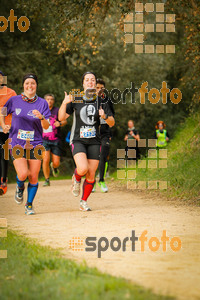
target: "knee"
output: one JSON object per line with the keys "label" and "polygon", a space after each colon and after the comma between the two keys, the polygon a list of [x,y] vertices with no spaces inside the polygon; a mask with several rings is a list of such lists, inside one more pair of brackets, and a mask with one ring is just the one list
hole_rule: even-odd
{"label": "knee", "polygon": [[54,161],[53,160],[53,164],[54,168],[58,168],[60,164],[60,161],[58,160]]}
{"label": "knee", "polygon": [[95,178],[95,173],[97,173],[92,170],[88,170],[86,177],[88,180],[93,181]]}
{"label": "knee", "polygon": [[80,176],[84,176],[88,171],[88,167],[85,165],[86,166],[77,167],[77,172]]}
{"label": "knee", "polygon": [[38,174],[31,174],[27,177],[29,178],[29,182],[32,184],[36,184],[38,181]]}
{"label": "knee", "polygon": [[18,179],[21,181],[25,181],[28,175],[28,172],[26,171],[20,171],[20,174],[17,174]]}

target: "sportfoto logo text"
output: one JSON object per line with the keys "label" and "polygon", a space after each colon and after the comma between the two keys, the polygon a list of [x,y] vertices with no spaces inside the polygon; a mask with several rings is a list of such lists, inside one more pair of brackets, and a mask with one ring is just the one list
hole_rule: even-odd
{"label": "sportfoto logo text", "polygon": [[[131,246],[131,251],[134,252],[137,250],[144,253],[148,249],[153,252],[157,252],[160,248],[165,253],[169,247],[173,252],[177,252],[181,250],[182,243],[180,238],[176,236],[171,238],[166,234],[166,230],[163,230],[162,235],[160,238],[153,236],[149,238],[147,236],[148,231],[145,229],[139,237],[135,235],[135,230],[132,230],[130,237],[125,237],[123,240],[118,237],[113,237],[109,242],[109,239],[105,237],[100,237],[99,239],[96,237],[85,237],[85,241],[79,237],[73,237],[69,242],[69,248],[74,251],[76,251],[97,252],[97,257],[100,258],[102,257],[102,252],[106,252],[110,248],[114,253],[119,251],[126,252],[127,250],[127,244]],[[84,241],[86,246],[84,248]]]}

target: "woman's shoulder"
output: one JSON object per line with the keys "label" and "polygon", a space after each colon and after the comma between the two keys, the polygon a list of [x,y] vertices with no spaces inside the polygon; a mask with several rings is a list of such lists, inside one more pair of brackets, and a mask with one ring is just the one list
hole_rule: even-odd
{"label": "woman's shoulder", "polygon": [[47,101],[43,98],[38,96],[38,99],[36,100],[38,100],[40,104],[42,104],[46,106],[48,106],[48,105]]}

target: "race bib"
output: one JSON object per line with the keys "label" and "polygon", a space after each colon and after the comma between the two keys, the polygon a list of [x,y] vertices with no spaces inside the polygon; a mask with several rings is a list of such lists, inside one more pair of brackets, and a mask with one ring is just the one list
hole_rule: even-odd
{"label": "race bib", "polygon": [[53,127],[50,125],[48,129],[43,129],[43,133],[49,133],[53,132]]}
{"label": "race bib", "polygon": [[23,140],[27,140],[34,141],[34,131],[28,131],[19,129],[18,132],[17,138]]}
{"label": "race bib", "polygon": [[86,127],[87,128],[82,127],[81,129],[80,127],[80,138],[92,138],[96,137],[96,131],[95,127],[90,127],[92,128]]}

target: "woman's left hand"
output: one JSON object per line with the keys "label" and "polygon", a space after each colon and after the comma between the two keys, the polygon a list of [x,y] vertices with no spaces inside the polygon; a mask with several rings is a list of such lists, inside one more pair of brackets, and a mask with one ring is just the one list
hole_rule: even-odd
{"label": "woman's left hand", "polygon": [[42,120],[43,117],[41,113],[37,110],[34,110],[32,111],[35,116],[39,119]]}

